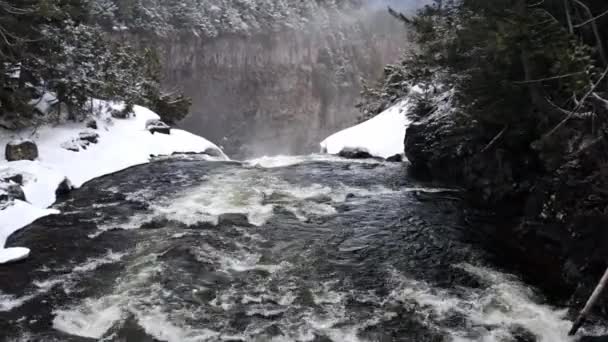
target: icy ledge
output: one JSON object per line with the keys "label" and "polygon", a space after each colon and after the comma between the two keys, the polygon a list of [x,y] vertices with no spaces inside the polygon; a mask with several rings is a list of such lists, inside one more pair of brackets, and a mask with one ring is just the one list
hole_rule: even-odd
{"label": "icy ledge", "polygon": [[[16,201],[4,208],[0,208],[0,264],[21,260],[31,254],[28,248],[4,248],[6,241],[10,235],[39,218],[47,215],[58,214],[58,210],[48,209],[55,201],[55,192],[59,184],[67,178],[74,187],[79,187],[89,180],[136,165],[149,162],[151,155],[169,155],[176,152],[189,152],[200,153],[210,149],[217,150],[215,159],[224,160],[228,159],[216,145],[205,139],[182,130],[173,129],[170,135],[160,134],[151,134],[146,128],[146,121],[151,120],[158,120],[159,116],[148,109],[138,106],[134,108],[135,116],[127,119],[112,119],[109,112],[119,106],[96,100],[95,105],[100,111],[96,118],[98,130],[86,129],[84,123],[68,123],[57,126],[43,126],[38,128],[33,136],[31,131],[16,133],[0,129],[0,179],[17,174],[23,175],[23,190],[28,202]],[[34,161],[26,161],[6,162],[4,146],[13,139],[25,137],[35,141],[39,150],[39,158]],[[76,152],[65,149],[84,131],[90,131],[99,134],[98,142]]]}
{"label": "icy ledge", "polygon": [[406,116],[406,112],[410,105],[408,99],[398,103],[371,119],[362,123],[338,132],[330,136],[320,143],[323,152],[331,154],[338,154],[342,151],[347,150],[355,150],[364,151],[375,157],[388,158],[404,153],[404,142],[406,129],[410,122]]}

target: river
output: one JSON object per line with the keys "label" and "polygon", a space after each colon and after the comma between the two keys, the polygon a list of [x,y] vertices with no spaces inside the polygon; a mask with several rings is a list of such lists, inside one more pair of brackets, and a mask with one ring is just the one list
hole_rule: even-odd
{"label": "river", "polygon": [[564,309],[551,306],[515,276],[497,271],[478,242],[484,237],[475,233],[474,221],[464,220],[459,191],[438,188],[410,178],[404,164],[368,160],[356,161],[321,155],[264,158],[245,162],[207,162],[195,155],[165,158],[93,180],[54,205],[63,213],[43,218],[10,237],[9,244],[33,248],[30,259],[0,269],[0,340],[7,341],[354,341],[569,341],[565,336],[571,324]]}

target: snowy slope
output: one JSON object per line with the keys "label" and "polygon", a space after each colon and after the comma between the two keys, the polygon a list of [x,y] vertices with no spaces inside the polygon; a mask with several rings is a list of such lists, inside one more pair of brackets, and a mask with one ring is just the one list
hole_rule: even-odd
{"label": "snowy slope", "polygon": [[[158,115],[143,107],[134,107],[135,117],[127,119],[114,119],[110,117],[109,110],[120,106],[97,101],[96,107],[103,108],[96,118],[98,130],[86,129],[84,123],[68,123],[53,127],[47,126],[39,127],[33,137],[31,131],[17,133],[0,130],[0,178],[17,174],[22,174],[24,178],[23,190],[29,203],[18,201],[0,212],[0,264],[14,258],[15,251],[2,250],[9,235],[38,218],[57,212],[45,209],[55,202],[55,189],[66,178],[77,188],[87,181],[97,177],[139,164],[148,162],[151,155],[168,155],[174,152],[203,152],[209,148],[221,151],[217,146],[203,138],[181,130],[173,129],[170,135],[158,134],[151,135],[145,128],[147,120],[159,119]],[[22,138],[31,139],[37,143],[40,157],[34,161],[26,161],[6,162],[4,147],[9,141]],[[99,142],[77,152],[65,149],[82,131],[99,133]],[[218,159],[229,159],[222,152]]]}
{"label": "snowy slope", "polygon": [[339,154],[344,148],[364,150],[373,156],[387,158],[404,152],[404,143],[405,133],[407,126],[410,122],[405,115],[409,105],[408,101],[404,100],[369,120],[357,125],[338,132],[332,135],[320,143],[323,151],[330,154]]}

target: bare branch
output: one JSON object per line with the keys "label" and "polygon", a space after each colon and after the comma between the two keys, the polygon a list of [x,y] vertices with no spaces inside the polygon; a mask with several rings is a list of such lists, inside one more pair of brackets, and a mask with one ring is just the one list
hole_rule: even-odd
{"label": "bare branch", "polygon": [[569,33],[572,34],[574,33],[574,29],[571,17],[570,10],[570,5],[569,0],[564,0],[564,8],[566,15],[568,25]]}
{"label": "bare branch", "polygon": [[537,83],[546,81],[559,79],[566,78],[586,73],[583,71],[579,71],[581,72],[575,72],[562,75],[555,76],[539,79],[520,81],[515,81],[512,83],[519,84]]}
{"label": "bare branch", "polygon": [[504,135],[508,128],[508,125],[506,125],[488,144],[482,149],[481,153],[483,153],[490,149],[500,138]]}
{"label": "bare branch", "polygon": [[567,122],[575,115],[578,114],[579,110],[583,107],[588,97],[592,95],[603,80],[608,74],[608,66],[594,85],[593,83],[591,88],[580,101],[579,105],[575,108],[573,112],[571,113],[546,134],[543,138],[547,138],[560,128]]}
{"label": "bare branch", "polygon": [[608,15],[608,10],[604,12],[582,23],[574,25],[575,28],[579,28],[588,24],[595,21],[601,17]]}
{"label": "bare branch", "polygon": [[[608,64],[607,63],[607,59],[604,51],[603,44],[599,30],[597,26],[597,23],[593,20],[592,20],[588,22],[590,22],[592,26],[592,29],[594,33],[596,40],[597,47],[599,51],[600,56],[604,65]],[[584,9],[588,16],[592,19],[593,19],[593,14],[587,5],[582,2],[579,0],[573,0],[574,2]]]}

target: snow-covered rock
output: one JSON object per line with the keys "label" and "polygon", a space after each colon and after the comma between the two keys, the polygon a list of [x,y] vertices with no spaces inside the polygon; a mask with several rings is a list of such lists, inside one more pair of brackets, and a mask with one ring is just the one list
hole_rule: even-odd
{"label": "snow-covered rock", "polygon": [[[98,131],[83,131],[87,123],[67,123],[55,126],[43,126],[38,128],[32,140],[38,145],[40,155],[35,161],[23,160],[8,162],[4,153],[0,150],[0,177],[18,174],[23,176],[23,191],[28,202],[15,200],[3,210],[0,210],[0,260],[5,260],[8,252],[3,248],[8,237],[17,230],[44,216],[58,212],[46,209],[54,203],[59,185],[67,179],[75,188],[92,179],[136,165],[149,162],[151,155],[170,155],[176,152],[203,153],[214,150],[215,157],[208,153],[209,157],[216,160],[228,160],[227,156],[214,144],[203,138],[178,129],[172,130],[171,135],[156,134],[152,136],[146,128],[146,123],[150,120],[161,120],[158,115],[146,108],[135,106],[133,116],[126,119],[112,119],[112,112],[120,111],[124,106],[95,100],[94,105],[99,111],[97,117]],[[30,136],[32,131],[14,132],[0,129],[0,146],[22,136]],[[66,142],[73,142],[78,146],[78,152],[66,150]],[[85,141],[90,143],[97,139],[97,144],[90,144],[85,150],[79,143]]]}
{"label": "snow-covered rock", "polygon": [[375,157],[388,158],[403,154],[404,148],[405,131],[410,122],[406,116],[406,112],[410,105],[408,100],[404,100],[369,120],[331,135],[320,144],[323,152],[331,154],[339,154],[344,151],[359,151],[366,152]]}
{"label": "snow-covered rock", "polygon": [[146,128],[151,134],[158,133],[165,134],[169,135],[171,132],[171,127],[162,121],[160,120],[148,120],[146,123]]}
{"label": "snow-covered rock", "polygon": [[30,249],[21,247],[15,247],[13,248],[7,248],[2,250],[2,253],[0,253],[0,264],[15,262],[25,259],[30,255]]}

